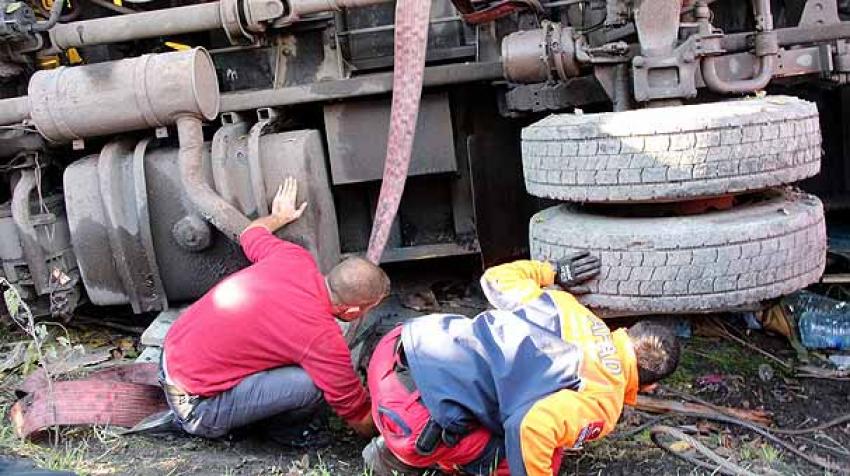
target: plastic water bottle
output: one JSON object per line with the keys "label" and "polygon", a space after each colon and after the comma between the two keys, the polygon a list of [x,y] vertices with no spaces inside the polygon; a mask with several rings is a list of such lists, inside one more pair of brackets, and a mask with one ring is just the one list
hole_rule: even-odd
{"label": "plastic water bottle", "polygon": [[801,341],[805,347],[815,349],[834,349],[845,350],[850,349],[850,306],[847,302],[835,300],[830,298],[807,292],[802,292],[789,299],[792,310],[797,318]]}

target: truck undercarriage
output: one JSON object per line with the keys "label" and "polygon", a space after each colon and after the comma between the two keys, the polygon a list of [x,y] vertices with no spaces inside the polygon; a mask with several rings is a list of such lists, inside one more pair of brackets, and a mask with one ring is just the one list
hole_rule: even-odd
{"label": "truck undercarriage", "polygon": [[[821,109],[850,77],[850,2],[831,0],[696,0],[509,0],[492,2],[432,0],[421,97],[402,204],[388,228],[383,262],[478,254],[486,265],[523,255],[552,260],[581,248],[602,256],[603,271],[585,302],[605,315],[698,312],[745,307],[792,292],[818,280],[825,263],[824,210],[819,198],[781,187],[814,176],[821,170],[822,122],[816,105],[790,96],[762,96],[765,88],[820,100]],[[303,182],[309,212],[283,236],[307,246],[326,270],[344,254],[367,252],[382,183],[391,183],[384,162],[391,119],[394,55],[405,35],[394,35],[395,6],[383,0],[268,0],[174,1],[43,0],[35,3],[0,1],[0,226],[2,277],[17,288],[38,314],[67,317],[85,299],[96,305],[130,305],[135,313],[164,310],[172,303],[196,299],[222,277],[246,264],[234,240],[250,219],[265,214],[278,183],[289,174]],[[843,170],[841,150],[831,160]]]}

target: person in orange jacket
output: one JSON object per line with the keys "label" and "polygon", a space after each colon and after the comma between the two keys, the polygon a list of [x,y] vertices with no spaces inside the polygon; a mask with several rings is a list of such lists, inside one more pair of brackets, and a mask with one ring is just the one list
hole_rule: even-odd
{"label": "person in orange jacket", "polygon": [[431,315],[413,319],[385,336],[376,347],[367,373],[374,421],[380,433],[363,451],[364,460],[375,475],[412,474],[435,468],[452,473],[471,474],[550,475],[558,473],[562,448],[580,448],[583,443],[606,436],[615,427],[625,403],[634,405],[639,389],[647,390],[677,368],[680,347],[673,333],[664,326],[647,322],[611,332],[605,323],[577,301],[568,291],[583,292],[582,283],[598,274],[600,261],[586,253],[577,253],[558,263],[520,261],[491,268],[481,277],[482,288],[494,308],[471,319],[458,315]]}

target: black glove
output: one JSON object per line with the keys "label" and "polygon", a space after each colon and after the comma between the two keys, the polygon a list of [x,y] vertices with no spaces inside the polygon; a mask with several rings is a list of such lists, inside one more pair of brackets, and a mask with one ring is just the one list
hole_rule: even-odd
{"label": "black glove", "polygon": [[599,274],[601,266],[599,258],[592,256],[586,251],[573,252],[570,256],[553,263],[556,272],[555,283],[565,289],[577,294],[582,294],[588,292],[587,288],[578,286]]}

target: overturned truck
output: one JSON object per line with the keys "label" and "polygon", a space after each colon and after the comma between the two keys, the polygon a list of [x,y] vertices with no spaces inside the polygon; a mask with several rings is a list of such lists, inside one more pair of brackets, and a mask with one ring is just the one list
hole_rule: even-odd
{"label": "overturned truck", "polygon": [[[826,244],[823,205],[817,197],[784,186],[819,174],[822,152],[821,122],[816,104],[790,95],[763,95],[767,87],[806,95],[842,113],[841,92],[850,72],[849,2],[832,0],[472,0],[432,0],[422,93],[404,197],[389,233],[383,262],[478,254],[486,264],[524,255],[552,260],[580,248],[602,256],[603,269],[585,302],[605,315],[713,311],[757,304],[815,283],[824,269]],[[84,299],[96,305],[130,305],[135,313],[154,311],[198,297],[223,276],[247,264],[234,241],[249,219],[269,213],[269,201],[283,176],[300,178],[310,205],[304,218],[284,233],[313,252],[324,269],[344,255],[366,251],[384,169],[394,62],[394,5],[383,0],[78,0],[0,1],[0,258],[4,280],[16,287],[39,315],[69,316]]]}

